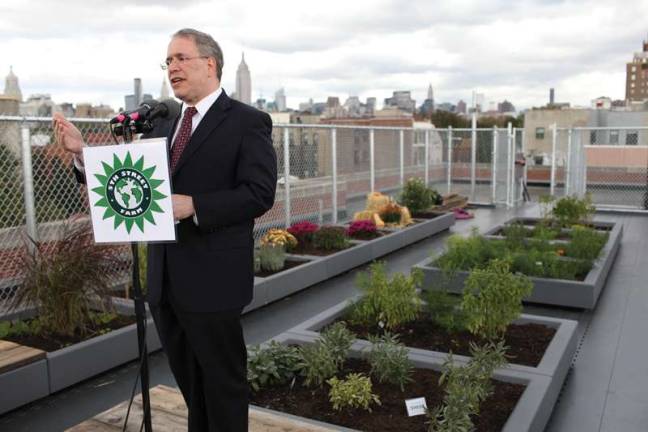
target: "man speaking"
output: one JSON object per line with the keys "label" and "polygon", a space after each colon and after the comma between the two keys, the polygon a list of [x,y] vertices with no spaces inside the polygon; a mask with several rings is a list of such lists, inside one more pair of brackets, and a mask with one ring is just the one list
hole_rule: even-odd
{"label": "man speaking", "polygon": [[[163,65],[176,97],[183,102],[181,113],[168,135],[173,194],[173,214],[177,222],[177,243],[148,244],[147,288],[149,305],[171,368],[188,407],[188,428],[190,432],[207,431],[247,431],[249,390],[246,374],[247,354],[240,321],[242,310],[253,298],[253,221],[270,209],[274,202],[277,174],[276,157],[271,138],[272,122],[267,114],[229,98],[220,87],[224,57],[219,46],[210,35],[191,29],[182,29],[172,36]],[[75,154],[76,166],[82,166],[83,141],[78,130],[58,113],[53,119],[57,139],[67,150]]]}

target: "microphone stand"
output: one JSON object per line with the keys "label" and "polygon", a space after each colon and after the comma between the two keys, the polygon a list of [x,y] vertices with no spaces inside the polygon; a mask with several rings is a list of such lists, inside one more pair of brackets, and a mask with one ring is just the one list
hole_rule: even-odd
{"label": "microphone stand", "polygon": [[[137,330],[140,365],[139,375],[141,382],[141,388],[143,415],[143,424],[146,432],[152,432],[151,412],[150,405],[148,354],[146,340],[146,316],[144,299],[141,288],[139,270],[139,253],[138,244],[134,242],[131,245],[133,261],[132,270],[132,275],[133,297],[134,301]],[[123,125],[123,139],[125,144],[132,143],[133,133],[128,118]],[[128,410],[130,412],[130,403]]]}

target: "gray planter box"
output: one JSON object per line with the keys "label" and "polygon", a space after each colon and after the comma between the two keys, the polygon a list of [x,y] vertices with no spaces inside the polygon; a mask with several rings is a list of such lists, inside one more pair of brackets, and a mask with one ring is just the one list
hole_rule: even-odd
{"label": "gray planter box", "polygon": [[[47,364],[49,379],[49,386],[50,394],[113,368],[122,364],[138,358],[137,330],[135,323],[125,327],[47,354]],[[160,344],[153,320],[149,318],[147,322],[147,339],[148,351],[152,352],[160,348]]]}
{"label": "gray planter box", "polygon": [[[533,292],[524,300],[527,302],[590,309],[595,307],[620,246],[623,230],[623,225],[616,223],[595,222],[601,226],[608,226],[612,228],[609,232],[609,238],[599,257],[595,262],[591,270],[583,281],[575,281],[535,277],[529,277],[533,283]],[[442,252],[437,255],[426,259],[416,264],[413,268],[419,268],[424,272],[424,278],[423,289],[440,289],[444,278],[441,270],[432,264]],[[458,271],[455,276],[444,284],[444,288],[450,292],[457,293],[462,293],[465,280],[468,275],[469,271]],[[499,226],[488,232],[495,232],[502,227]]]}
{"label": "gray planter box", "polygon": [[[522,314],[520,318],[514,322],[518,324],[526,324],[531,323],[544,325],[556,329],[555,334],[538,366],[534,367],[509,363],[507,369],[528,373],[534,373],[556,378],[558,388],[563,382],[577,347],[576,321],[533,315]],[[303,335],[318,338],[320,330],[337,319],[342,317],[352,302],[359,300],[362,296],[357,296],[350,300],[339,303],[294,327],[288,330],[287,333]],[[411,352],[424,356],[445,359],[447,353],[432,351],[416,348],[409,348]],[[454,357],[468,361],[469,357],[454,355]],[[369,342],[361,341],[367,344]]]}
{"label": "gray planter box", "polygon": [[377,258],[442,231],[450,228],[455,222],[454,213],[449,213],[403,229],[390,230],[389,234],[379,238],[368,241],[360,241],[352,240],[354,247],[326,256],[317,256],[288,254],[289,259],[300,259],[310,262],[281,272],[265,278],[255,278],[255,297],[252,303],[243,312],[248,312],[257,308],[293,294],[315,284],[334,277],[351,269],[369,262]]}
{"label": "gray planter box", "polygon": [[4,373],[0,375],[0,414],[4,413],[28,403],[49,395],[49,389],[47,361],[43,359]]}
{"label": "gray planter box", "polygon": [[[556,400],[557,392],[552,387],[552,378],[543,374],[526,372],[507,368],[496,370],[492,378],[502,381],[525,385],[525,390],[501,432],[540,432],[544,430]],[[426,368],[441,371],[443,367],[443,357],[425,356],[410,350],[409,358],[417,368]],[[316,339],[316,335],[286,332],[273,339],[284,344],[304,344],[313,343]],[[351,429],[302,418],[270,410],[266,410],[278,415],[284,415],[289,418],[295,418],[312,424],[330,428],[337,431],[352,431]],[[351,348],[351,357],[362,357],[368,343],[364,341],[356,341]],[[465,360],[457,357],[457,363]]]}

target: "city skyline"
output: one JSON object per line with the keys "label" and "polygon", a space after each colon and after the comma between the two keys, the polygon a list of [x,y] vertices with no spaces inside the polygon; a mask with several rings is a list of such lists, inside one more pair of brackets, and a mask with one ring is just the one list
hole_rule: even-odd
{"label": "city skyline", "polygon": [[[489,102],[511,101],[520,109],[546,104],[550,87],[556,88],[556,100],[586,106],[599,95],[623,100],[625,91],[625,66],[647,37],[648,28],[635,17],[648,13],[647,2],[636,1],[621,8],[613,1],[543,2],[539,1],[505,2],[406,2],[382,1],[313,5],[306,12],[299,2],[285,1],[279,9],[276,4],[220,2],[216,4],[191,1],[178,5],[168,0],[149,2],[135,0],[126,7],[112,7],[109,2],[72,0],[64,5],[33,1],[0,7],[0,21],[6,49],[0,61],[0,75],[7,75],[10,65],[19,78],[24,98],[36,93],[49,93],[56,102],[108,104],[117,109],[123,105],[123,96],[132,92],[132,78],[142,77],[143,92],[158,96],[163,72],[158,67],[171,33],[182,27],[194,27],[211,33],[222,46],[226,58],[222,86],[230,94],[235,91],[236,68],[243,51],[252,74],[252,102],[261,95],[270,96],[284,87],[288,107],[294,108],[309,99],[322,102],[329,96],[386,99],[396,90],[410,90],[418,106],[424,101],[430,82],[434,88],[436,102],[457,103],[461,98],[470,104],[472,92],[484,94]],[[338,14],[340,4],[346,8],[343,16]]]}

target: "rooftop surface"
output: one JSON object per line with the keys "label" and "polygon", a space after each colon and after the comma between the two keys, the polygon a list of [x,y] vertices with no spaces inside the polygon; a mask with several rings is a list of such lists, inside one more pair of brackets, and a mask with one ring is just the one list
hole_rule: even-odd
{"label": "rooftop surface", "polygon": [[[622,245],[596,309],[592,311],[549,307],[527,306],[526,312],[577,320],[580,344],[571,369],[547,429],[552,432],[588,432],[592,431],[645,432],[648,428],[648,345],[645,340],[648,326],[648,217],[640,214],[597,213],[595,220],[620,222],[624,225]],[[63,431],[118,404],[129,397],[135,379],[137,363],[133,362],[0,417],[0,430],[15,432],[21,431],[40,432]],[[257,344],[277,335],[322,311],[356,294],[354,280],[357,273],[367,267],[363,266],[314,286],[302,292],[243,316],[243,326],[248,344]],[[448,236],[453,233],[467,234],[473,225],[483,231],[514,216],[533,216],[539,214],[536,206],[529,205],[517,210],[479,208],[474,220],[460,221],[448,232],[429,238],[384,257],[389,272],[409,272],[411,266],[427,257],[431,252],[442,248]],[[151,387],[160,384],[177,387],[162,352],[150,355]]]}

